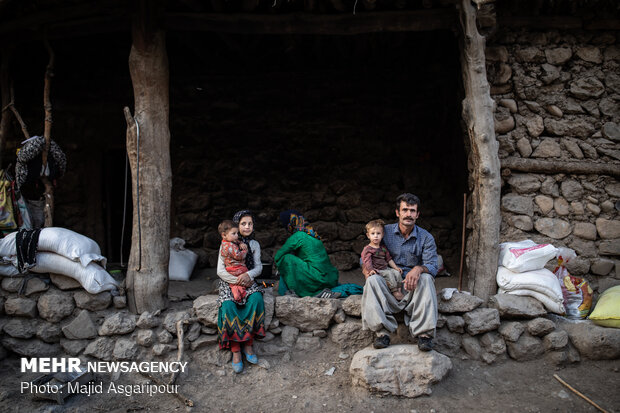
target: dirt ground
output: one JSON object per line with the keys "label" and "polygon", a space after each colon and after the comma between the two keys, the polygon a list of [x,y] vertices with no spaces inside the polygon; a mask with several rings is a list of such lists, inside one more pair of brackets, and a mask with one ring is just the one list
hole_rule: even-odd
{"label": "dirt ground", "polygon": [[[20,373],[19,358],[9,358],[0,362],[0,412],[138,412],[142,411],[163,412],[185,411],[206,412],[335,412],[441,412],[464,411],[505,412],[593,412],[597,410],[552,377],[556,374],[608,411],[620,411],[620,360],[606,361],[585,361],[561,368],[556,367],[543,358],[529,362],[500,361],[490,366],[476,361],[452,358],[453,368],[443,380],[432,387],[432,395],[411,399],[375,394],[352,386],[348,370],[352,354],[345,358],[339,347],[327,339],[322,341],[322,348],[312,352],[295,351],[287,355],[261,357],[268,367],[247,366],[242,374],[234,374],[228,362],[221,367],[205,363],[200,352],[186,354],[183,359],[189,362],[189,371],[180,375],[177,380],[179,393],[192,400],[195,407],[187,407],[177,398],[168,394],[149,395],[139,394],[128,396],[111,393],[71,396],[63,406],[52,402],[33,400],[30,394],[20,394],[20,382],[31,380],[39,375]],[[138,373],[123,373],[114,384],[145,384],[150,382]],[[196,295],[195,289],[186,284],[174,288],[170,299],[179,300]],[[96,378],[107,387],[112,380],[108,375],[100,375]],[[203,289],[209,289],[210,281],[204,277],[200,283]],[[334,366],[333,376],[324,374]],[[170,352],[170,361],[176,357],[176,352]]]}

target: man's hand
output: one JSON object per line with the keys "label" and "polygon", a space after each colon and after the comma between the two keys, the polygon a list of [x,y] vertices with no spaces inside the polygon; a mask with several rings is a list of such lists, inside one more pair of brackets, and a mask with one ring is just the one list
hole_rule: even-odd
{"label": "man's hand", "polygon": [[249,273],[244,273],[237,277],[237,284],[244,287],[249,287],[252,285],[253,281],[248,274]]}
{"label": "man's hand", "polygon": [[423,268],[419,266],[415,266],[406,276],[404,282],[404,286],[405,290],[409,291],[413,291],[417,286],[420,276],[423,271]]}

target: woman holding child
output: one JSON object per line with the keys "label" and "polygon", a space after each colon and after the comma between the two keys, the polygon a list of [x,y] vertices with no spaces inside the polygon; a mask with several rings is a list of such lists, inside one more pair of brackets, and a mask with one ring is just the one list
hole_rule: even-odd
{"label": "woman holding child", "polygon": [[[247,250],[244,260],[247,271],[237,275],[229,273],[223,259],[221,247],[218,259],[217,273],[220,278],[219,295],[218,301],[220,305],[218,312],[218,332],[220,349],[230,349],[233,354],[232,364],[234,372],[239,373],[243,370],[242,351],[249,363],[256,364],[258,361],[253,349],[253,341],[255,337],[261,338],[265,336],[265,329],[264,322],[265,318],[262,291],[254,280],[262,272],[261,253],[260,245],[254,238],[254,215],[248,210],[242,210],[235,214],[232,221],[238,226],[238,240],[241,248]],[[227,234],[221,234],[225,243],[237,238],[230,235],[229,227]],[[244,294],[233,294],[233,290],[243,286]]]}
{"label": "woman holding child", "polygon": [[331,264],[329,257],[319,236],[313,228],[307,223],[302,215],[297,210],[288,210],[281,213],[279,219],[281,224],[292,234],[281,248],[276,253],[274,260],[281,277],[279,284],[278,293],[283,296],[289,289],[300,297],[311,296],[317,296],[323,298],[338,298],[341,294],[329,290],[338,285],[338,270]]}

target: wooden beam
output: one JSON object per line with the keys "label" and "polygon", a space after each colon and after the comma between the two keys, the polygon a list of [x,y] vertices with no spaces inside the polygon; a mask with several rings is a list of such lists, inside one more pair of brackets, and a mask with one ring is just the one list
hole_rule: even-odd
{"label": "wooden beam", "polygon": [[490,96],[490,88],[486,77],[485,62],[485,40],[478,31],[476,24],[476,11],[470,0],[461,0],[460,17],[463,34],[461,45],[461,65],[465,95],[462,112],[470,143],[470,180],[473,226],[467,245],[467,259],[469,278],[469,291],[486,301],[497,290],[496,279],[497,263],[499,251],[499,235],[501,222],[500,207],[501,184],[500,175],[500,163],[498,155],[498,143],[495,137],[493,111],[493,101]]}
{"label": "wooden beam", "polygon": [[598,174],[620,177],[620,163],[601,163],[589,161],[555,161],[525,158],[509,157],[501,160],[502,168],[506,168],[517,171],[533,173],[561,174],[559,173],[591,175]]}
{"label": "wooden beam", "polygon": [[498,14],[497,18],[499,27],[517,28],[522,27],[537,29],[581,29],[583,26],[583,22],[582,18],[570,16],[502,16]]}
{"label": "wooden beam", "polygon": [[427,10],[384,12],[366,12],[353,15],[352,13],[329,15],[320,15],[304,13],[281,14],[275,15],[250,14],[182,13],[168,13],[165,17],[165,25],[168,30],[207,31],[231,33],[259,34],[316,34],[349,35],[378,32],[394,32],[448,30],[452,29],[457,23],[455,10],[450,9],[431,9]]}

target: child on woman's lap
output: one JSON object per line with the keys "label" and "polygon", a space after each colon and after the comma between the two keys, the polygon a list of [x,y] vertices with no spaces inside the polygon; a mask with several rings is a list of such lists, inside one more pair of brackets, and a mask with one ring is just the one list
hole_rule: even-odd
{"label": "child on woman's lap", "polygon": [[[227,272],[237,277],[249,271],[245,264],[245,258],[248,250],[247,245],[243,243],[239,243],[238,239],[239,235],[237,226],[231,220],[224,220],[218,227],[218,231],[222,237],[221,254]],[[230,287],[235,301],[239,302],[246,296],[246,288],[236,284],[230,285]]]}
{"label": "child on woman's lap", "polygon": [[396,299],[400,301],[404,298],[402,291],[402,270],[395,263],[386,247],[381,244],[383,237],[383,230],[385,223],[381,220],[373,220],[366,225],[367,235],[370,242],[363,250],[361,255],[363,267],[367,270],[368,276],[378,274],[384,278],[390,290]]}

